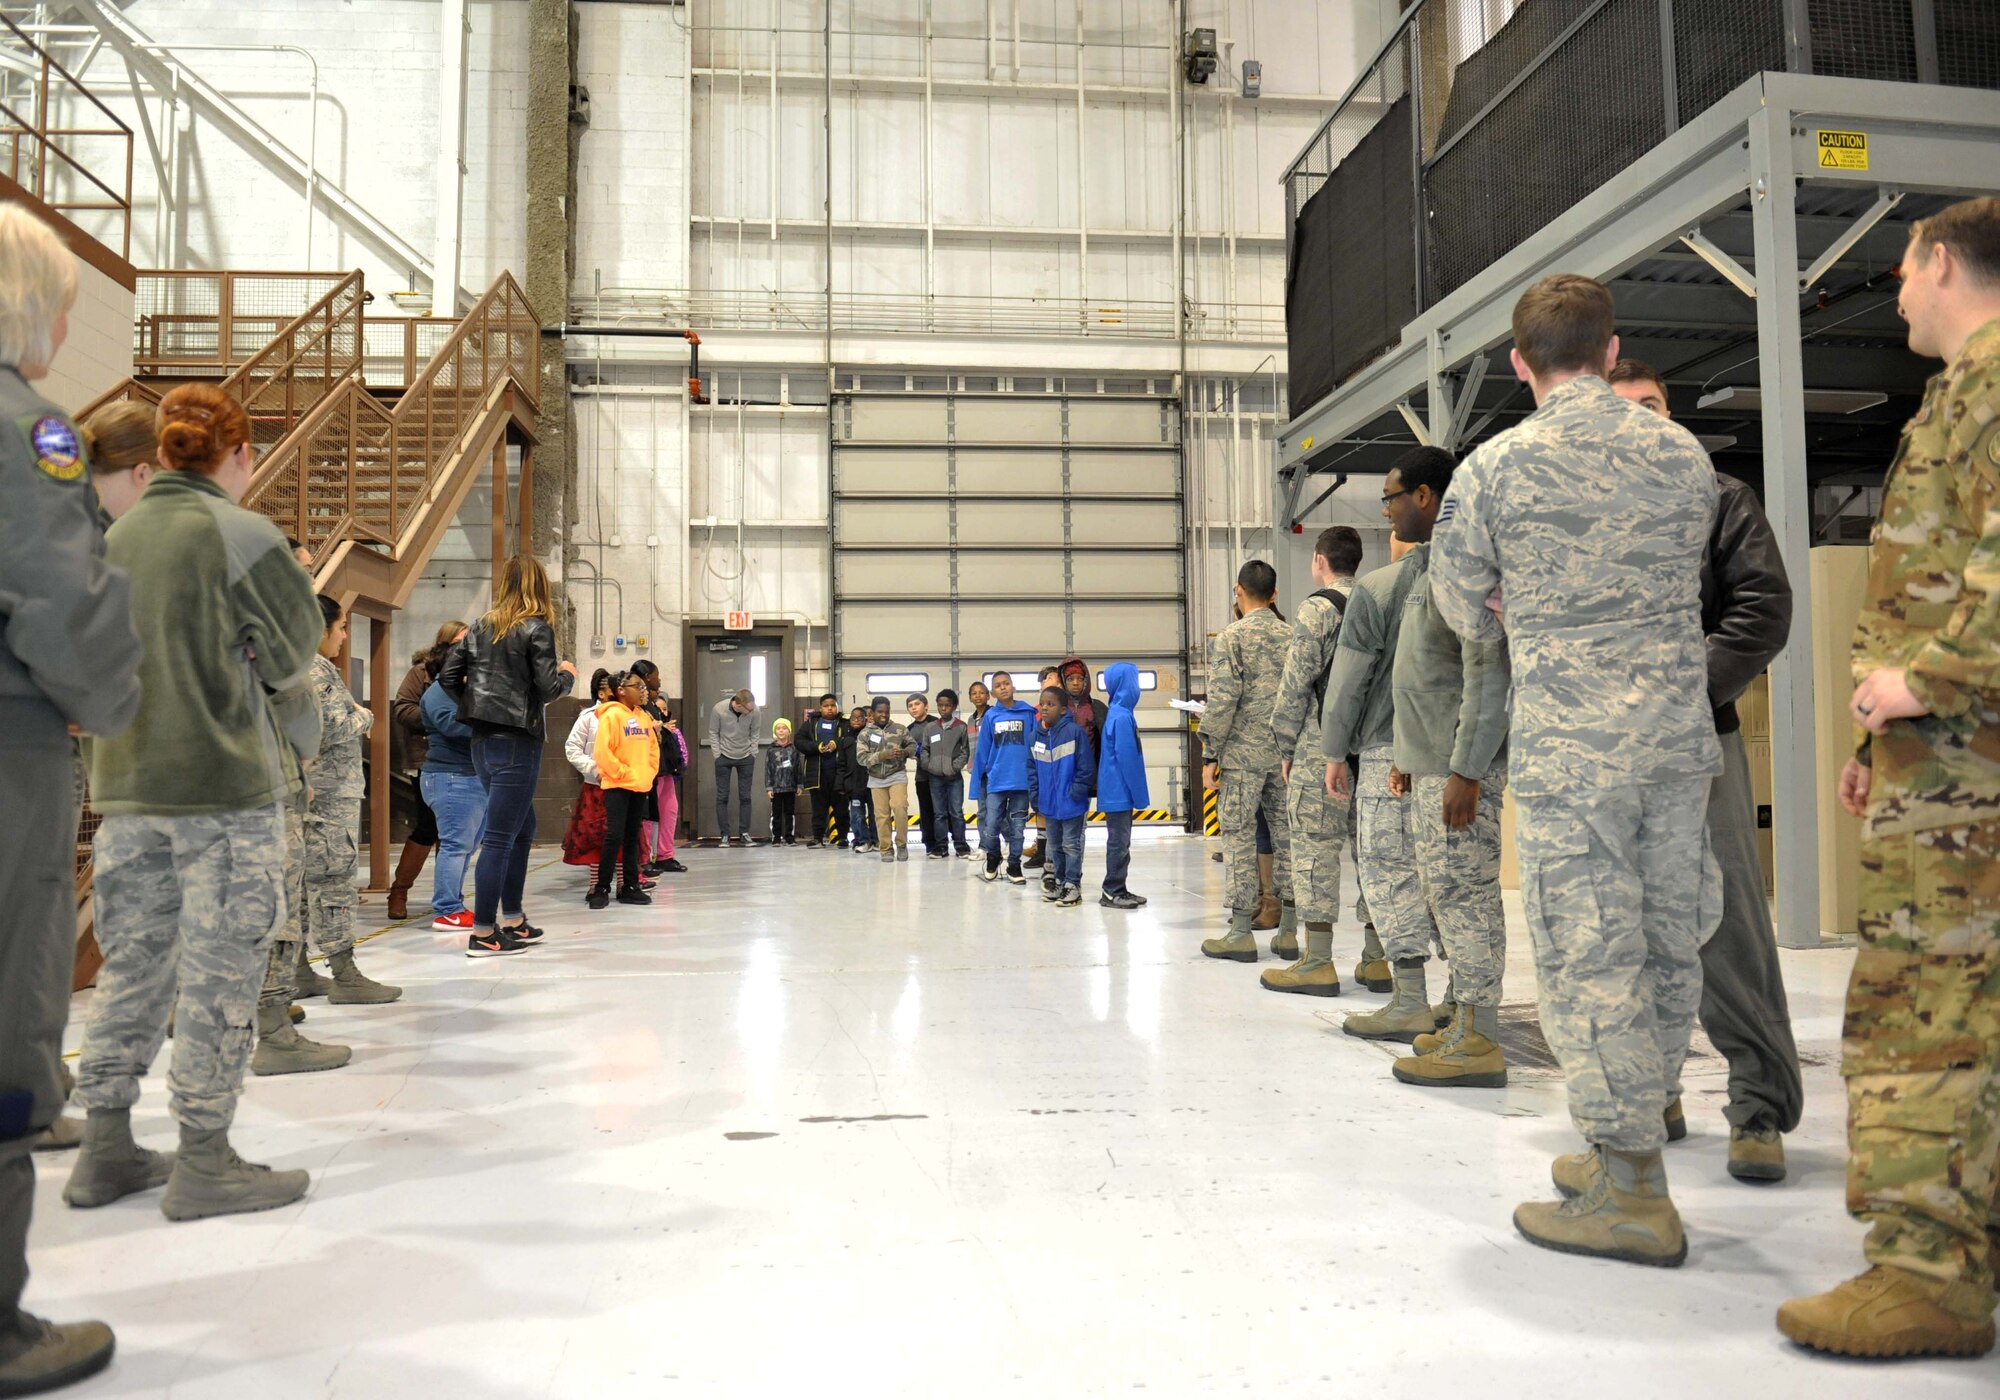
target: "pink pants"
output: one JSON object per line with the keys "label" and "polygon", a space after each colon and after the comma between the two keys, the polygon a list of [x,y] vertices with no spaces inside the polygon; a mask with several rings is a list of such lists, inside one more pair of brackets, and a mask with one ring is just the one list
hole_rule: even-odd
{"label": "pink pants", "polygon": [[642,823],[641,852],[650,860],[662,861],[674,858],[675,852],[673,833],[677,825],[678,811],[678,788],[675,780],[670,774],[659,778],[656,783],[656,796],[662,820],[657,824],[650,822]]}

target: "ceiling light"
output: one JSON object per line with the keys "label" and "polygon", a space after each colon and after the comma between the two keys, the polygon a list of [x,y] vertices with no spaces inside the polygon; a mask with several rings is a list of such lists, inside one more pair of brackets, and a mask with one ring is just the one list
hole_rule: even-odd
{"label": "ceiling light", "polygon": [[[1829,415],[1848,415],[1884,404],[1888,397],[1879,391],[1822,389],[1807,388],[1801,394],[1804,410],[1810,413]],[[1764,405],[1760,386],[1724,386],[1700,397],[1696,409],[1724,408],[1735,411],[1760,412]]]}

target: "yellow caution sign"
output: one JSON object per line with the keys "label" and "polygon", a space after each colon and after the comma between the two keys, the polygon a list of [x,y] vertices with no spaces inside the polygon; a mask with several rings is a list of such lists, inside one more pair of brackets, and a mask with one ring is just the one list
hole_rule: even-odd
{"label": "yellow caution sign", "polygon": [[1855,131],[1819,130],[1815,132],[1817,149],[1817,167],[1822,170],[1869,171],[1869,138],[1867,133]]}

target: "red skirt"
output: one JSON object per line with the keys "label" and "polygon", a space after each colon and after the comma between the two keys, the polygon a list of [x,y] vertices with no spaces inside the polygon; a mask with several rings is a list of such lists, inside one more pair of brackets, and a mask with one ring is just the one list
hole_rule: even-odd
{"label": "red skirt", "polygon": [[602,791],[597,784],[584,783],[574,806],[563,841],[564,863],[594,868],[599,864],[601,848],[606,834],[606,816]]}

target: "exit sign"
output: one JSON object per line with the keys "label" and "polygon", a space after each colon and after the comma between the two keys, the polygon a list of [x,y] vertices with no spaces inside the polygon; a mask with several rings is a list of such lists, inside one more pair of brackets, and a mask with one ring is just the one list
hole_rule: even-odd
{"label": "exit sign", "polygon": [[745,631],[752,630],[754,625],[752,615],[749,611],[733,611],[726,614],[724,624],[725,630],[736,631]]}

